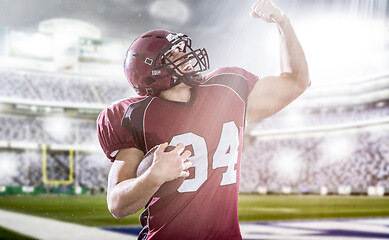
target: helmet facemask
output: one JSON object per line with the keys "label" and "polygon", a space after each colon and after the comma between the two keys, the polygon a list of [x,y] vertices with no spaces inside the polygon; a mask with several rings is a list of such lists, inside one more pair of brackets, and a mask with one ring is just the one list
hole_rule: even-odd
{"label": "helmet facemask", "polygon": [[[191,39],[186,35],[179,33],[172,33],[166,38],[169,40],[169,44],[167,44],[163,47],[159,53],[162,60],[162,67],[168,71],[172,76],[172,87],[182,82],[192,87],[197,86],[201,83],[202,79],[201,72],[205,71],[209,69],[209,62],[208,55],[205,48],[193,50],[191,46]],[[181,52],[187,53],[171,61],[170,57],[174,51],[178,50],[177,49]],[[181,70],[182,66],[185,66],[190,61],[191,71]]]}

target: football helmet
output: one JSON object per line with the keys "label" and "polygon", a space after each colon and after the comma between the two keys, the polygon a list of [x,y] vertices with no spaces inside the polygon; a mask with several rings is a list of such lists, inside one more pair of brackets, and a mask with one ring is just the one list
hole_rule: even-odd
{"label": "football helmet", "polygon": [[[132,87],[136,90],[139,95],[155,95],[161,91],[177,85],[182,82],[190,86],[196,86],[200,84],[202,80],[201,72],[205,71],[209,69],[209,61],[207,52],[204,48],[193,50],[191,46],[191,40],[188,36],[181,33],[176,33],[164,30],[153,30],[145,33],[138,37],[130,46],[126,54],[124,65],[124,71],[127,78]],[[185,54],[173,60],[169,57],[173,52],[177,50]],[[187,68],[188,62],[190,62],[191,67]]]}

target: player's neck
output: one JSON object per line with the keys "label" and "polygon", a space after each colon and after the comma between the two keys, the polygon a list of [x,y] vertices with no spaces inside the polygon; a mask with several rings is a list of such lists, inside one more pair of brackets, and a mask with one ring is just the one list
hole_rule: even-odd
{"label": "player's neck", "polygon": [[188,86],[182,83],[172,88],[162,91],[159,96],[160,97],[167,100],[171,101],[180,102],[187,102],[190,100],[191,96],[191,87]]}

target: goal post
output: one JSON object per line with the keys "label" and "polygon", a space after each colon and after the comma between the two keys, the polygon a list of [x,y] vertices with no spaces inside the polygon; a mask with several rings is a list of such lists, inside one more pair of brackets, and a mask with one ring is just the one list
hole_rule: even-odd
{"label": "goal post", "polygon": [[53,179],[48,179],[47,174],[47,145],[42,145],[42,182],[47,185],[50,184],[55,185],[53,186],[58,187],[60,185],[69,185],[73,183],[74,181],[73,177],[74,167],[74,152],[73,148],[69,148],[69,172],[68,179],[63,180]]}

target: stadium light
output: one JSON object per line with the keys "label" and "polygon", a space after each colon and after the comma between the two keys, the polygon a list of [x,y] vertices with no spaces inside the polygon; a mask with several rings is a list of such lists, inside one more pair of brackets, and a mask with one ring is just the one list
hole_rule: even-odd
{"label": "stadium light", "polygon": [[149,11],[150,15],[158,21],[162,21],[163,23],[170,24],[174,23],[175,24],[179,23],[183,24],[184,23],[188,20],[189,16],[189,12],[188,8],[182,1],[172,0],[158,0],[153,3],[149,9]]}
{"label": "stadium light", "polygon": [[[281,119],[285,122],[282,124],[291,128],[300,128],[304,126],[307,120],[305,115],[304,115],[303,111],[299,106],[295,104],[290,104],[285,110],[285,114],[283,118]],[[294,109],[292,110],[288,110],[292,108]]]}
{"label": "stadium light", "polygon": [[320,146],[322,150],[323,155],[327,160],[326,164],[328,164],[340,161],[344,161],[348,159],[348,157],[353,155],[353,151],[355,150],[356,146],[355,140],[353,138],[343,134],[337,134],[332,136],[328,136]]}
{"label": "stadium light", "polygon": [[87,22],[75,19],[63,18],[55,18],[46,20],[40,22],[38,28],[40,32],[54,34],[62,34],[79,37],[101,38],[101,30],[95,26]]}
{"label": "stadium light", "polygon": [[310,16],[308,21],[301,21],[296,29],[301,32],[298,33],[306,54],[310,69],[311,78],[315,79],[314,84],[319,85],[346,83],[358,81],[371,75],[380,72],[387,71],[387,64],[389,60],[385,55],[386,48],[385,47],[385,21],[376,19],[358,16],[357,14],[349,14],[333,12],[326,12],[324,17],[321,12],[317,12],[314,16]]}
{"label": "stadium light", "polygon": [[65,140],[71,133],[72,131],[71,120],[63,116],[58,116],[56,117],[49,117],[44,119],[44,123],[43,126],[45,131],[51,135],[54,139],[63,140]]}
{"label": "stadium light", "polygon": [[0,179],[2,179],[6,181],[9,179],[12,179],[13,176],[16,176],[20,174],[20,169],[18,168],[16,159],[14,159],[15,157],[8,155],[10,154],[4,153],[0,155],[1,156],[0,161],[0,171],[1,175]]}
{"label": "stadium light", "polygon": [[51,35],[40,33],[34,33],[18,31],[11,31],[11,54],[18,56],[22,56],[35,57],[43,59],[48,59],[52,58],[53,52],[53,40]]}
{"label": "stadium light", "polygon": [[289,148],[285,148],[287,149],[284,149],[280,152],[274,157],[274,166],[273,166],[280,175],[292,181],[297,180],[297,179],[299,175],[302,163],[301,162],[301,158],[299,157],[301,153],[296,149]]}

